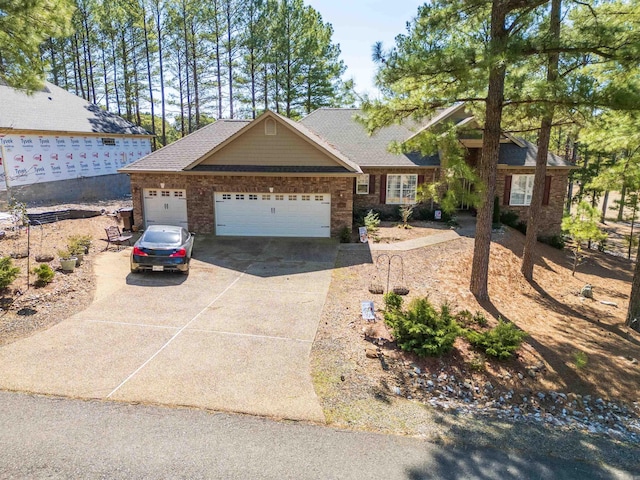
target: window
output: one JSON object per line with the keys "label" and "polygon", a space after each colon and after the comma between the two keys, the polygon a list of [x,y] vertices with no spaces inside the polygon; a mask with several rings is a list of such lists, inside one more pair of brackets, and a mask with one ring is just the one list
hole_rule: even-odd
{"label": "window", "polygon": [[526,206],[530,205],[533,191],[534,175],[530,174],[531,175],[513,175],[512,180],[509,204],[513,206]]}
{"label": "window", "polygon": [[232,197],[231,194],[223,194],[222,196],[223,200],[231,200]]}
{"label": "window", "polygon": [[171,196],[171,192],[169,191],[162,190],[161,192],[161,196],[164,197],[169,197]]}
{"label": "window", "polygon": [[284,200],[284,195],[275,195],[275,200],[280,201]]}
{"label": "window", "polygon": [[262,195],[262,200],[268,200],[266,201],[270,200],[271,196],[269,195]]}
{"label": "window", "polygon": [[297,199],[297,195],[288,195],[288,200],[291,201],[296,201]]}
{"label": "window", "polygon": [[115,138],[102,138],[102,144],[105,146],[115,146],[116,144]]}
{"label": "window", "polygon": [[183,197],[183,193],[185,192],[179,191],[174,191],[174,197]]}
{"label": "window", "polygon": [[258,195],[252,194],[249,195],[249,200],[256,200],[258,199]]}
{"label": "window", "polygon": [[359,194],[368,194],[369,192],[369,174],[363,174],[358,176],[356,179],[356,193]]}
{"label": "window", "polygon": [[302,195],[301,197],[302,201],[310,201],[310,195]]}
{"label": "window", "polygon": [[387,187],[386,204],[412,204],[416,202],[417,175],[390,175],[387,176]]}
{"label": "window", "polygon": [[236,194],[235,197],[236,200],[244,200],[244,194]]}
{"label": "window", "polygon": [[154,197],[157,196],[157,191],[155,190],[150,190],[148,193],[150,197]]}
{"label": "window", "polygon": [[323,195],[315,195],[315,201],[323,201],[324,198]]}

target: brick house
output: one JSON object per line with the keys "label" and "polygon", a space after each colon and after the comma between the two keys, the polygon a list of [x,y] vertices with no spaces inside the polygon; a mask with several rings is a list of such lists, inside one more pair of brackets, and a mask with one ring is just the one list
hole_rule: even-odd
{"label": "brick house", "polygon": [[[268,110],[256,120],[220,120],[119,170],[130,175],[135,224],[141,226],[163,223],[182,225],[193,231],[224,236],[249,236],[336,237],[346,227],[351,228],[354,209],[396,210],[400,204],[415,203],[417,185],[437,179],[440,171],[438,154],[424,157],[418,153],[398,155],[388,152],[390,142],[406,140],[418,132],[402,125],[389,126],[370,137],[355,119],[358,109],[318,109],[297,123]],[[515,210],[523,219],[531,197],[535,167],[536,146],[505,134],[501,146],[496,192],[502,200],[502,208]],[[550,154],[540,234],[559,233],[569,173],[572,166],[559,157]],[[421,128],[433,128],[442,122],[473,122],[463,105],[456,105],[440,113]],[[472,164],[477,160],[482,139],[461,138]]]}

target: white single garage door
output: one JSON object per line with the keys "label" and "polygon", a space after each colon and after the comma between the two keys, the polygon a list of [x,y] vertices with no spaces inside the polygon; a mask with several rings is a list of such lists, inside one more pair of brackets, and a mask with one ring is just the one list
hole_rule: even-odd
{"label": "white single garage door", "polygon": [[145,225],[147,226],[159,224],[181,226],[188,229],[187,216],[186,193],[185,189],[144,189],[143,193],[144,197],[144,211]]}
{"label": "white single garage door", "polygon": [[331,209],[331,194],[290,194],[215,192],[215,212],[216,234],[222,236],[267,236],[290,237],[330,237]]}

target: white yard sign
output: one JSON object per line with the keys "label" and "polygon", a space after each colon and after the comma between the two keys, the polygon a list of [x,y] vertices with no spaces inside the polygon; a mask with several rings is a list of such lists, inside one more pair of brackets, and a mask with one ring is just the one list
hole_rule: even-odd
{"label": "white yard sign", "polygon": [[101,137],[81,136],[29,135],[0,134],[0,160],[2,167],[0,171],[0,190],[6,190],[8,180],[9,187],[85,177],[115,174],[119,168],[123,167],[151,152],[150,138],[134,138],[110,137],[106,145]]}

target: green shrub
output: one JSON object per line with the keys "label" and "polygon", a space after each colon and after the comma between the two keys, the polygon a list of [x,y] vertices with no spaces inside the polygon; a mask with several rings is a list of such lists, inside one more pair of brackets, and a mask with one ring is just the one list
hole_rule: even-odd
{"label": "green shrub", "polygon": [[481,332],[470,330],[466,332],[466,337],[471,344],[483,351],[488,355],[501,359],[509,358],[520,346],[522,342],[527,335],[524,331],[520,330],[512,323],[501,320],[500,318],[497,326],[487,331]]}
{"label": "green shrub", "polygon": [[398,310],[402,308],[403,301],[402,297],[393,292],[389,292],[384,295],[384,299],[386,311]]}
{"label": "green shrub", "polygon": [[73,235],[68,238],[68,243],[69,247],[78,250],[82,247],[82,251],[78,251],[74,253],[85,253],[90,247],[92,243],[92,237],[89,235]]}
{"label": "green shrub", "polygon": [[352,229],[346,226],[341,229],[339,239],[340,237],[340,243],[351,243]]}
{"label": "green shrub", "polygon": [[367,229],[368,233],[373,234],[377,231],[380,223],[380,217],[379,213],[372,211],[374,210],[370,210],[364,218],[364,223]]}
{"label": "green shrub", "polygon": [[400,349],[414,353],[420,356],[439,356],[450,351],[461,330],[451,313],[449,305],[444,303],[438,312],[427,298],[418,298],[411,301],[406,311],[398,309],[385,312],[385,321],[390,327]]}
{"label": "green shrub", "polygon": [[504,224],[509,226],[513,228],[515,228],[518,223],[519,215],[515,212],[510,210],[506,210],[501,212],[500,217],[500,221]]}
{"label": "green shrub", "polygon": [[478,311],[476,311],[476,312],[473,316],[473,321],[477,324],[483,327],[487,327],[488,321],[486,317],[482,312]]}
{"label": "green shrub", "polygon": [[498,196],[494,197],[493,211],[492,220],[492,224],[493,228],[499,228],[501,225],[500,205],[500,201]]}
{"label": "green shrub", "polygon": [[551,236],[542,236],[538,237],[538,241],[539,241],[560,250],[564,249],[565,243],[565,238],[561,235],[555,235]]}
{"label": "green shrub", "polygon": [[14,267],[12,259],[9,257],[2,257],[0,260],[0,290],[7,288],[18,276],[21,270],[17,267]]}
{"label": "green shrub", "polygon": [[35,283],[38,286],[43,286],[49,283],[53,280],[55,273],[53,269],[47,264],[43,263],[32,269],[33,274],[37,275],[37,279]]}
{"label": "green shrub", "polygon": [[521,233],[526,235],[527,226],[525,221],[519,221],[515,226],[514,228],[521,232]]}

